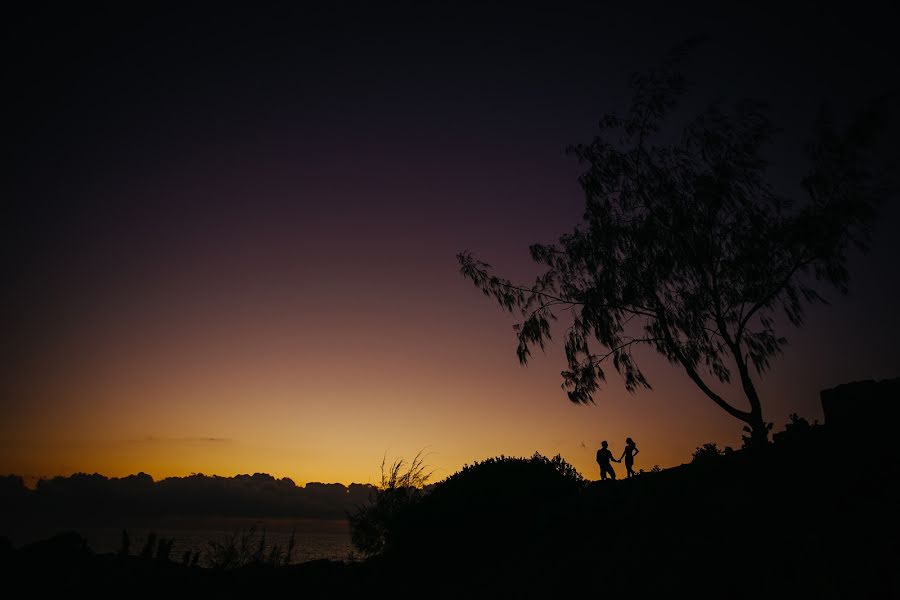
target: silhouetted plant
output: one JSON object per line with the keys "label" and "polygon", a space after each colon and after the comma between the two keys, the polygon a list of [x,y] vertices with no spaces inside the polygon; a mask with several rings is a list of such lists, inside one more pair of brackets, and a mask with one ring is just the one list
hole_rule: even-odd
{"label": "silhouetted plant", "polygon": [[391,533],[398,518],[412,505],[420,501],[424,493],[424,489],[432,474],[425,466],[421,450],[409,463],[402,459],[397,459],[389,467],[384,457],[381,464],[381,483],[368,502],[347,515],[351,529],[351,542],[358,551],[366,557],[383,552],[390,542]]}
{"label": "silhouetted plant", "polygon": [[[609,114],[600,119],[601,136],[568,149],[587,168],[579,179],[586,201],[583,223],[551,245],[532,244],[529,254],[544,270],[531,285],[519,285],[491,273],[490,266],[466,251],[458,255],[461,274],[508,311],[518,312],[523,320],[515,326],[519,362],[526,364],[535,346],[543,349],[560,312],[565,312],[564,348],[569,368],[561,374],[570,401],[591,404],[610,362],[630,392],[650,385],[633,352],[648,346],[682,369],[707,397],[730,415],[746,424],[749,443],[767,443],[769,431],[754,377],[762,376],[787,342],[776,330],[776,313],[782,312],[794,327],[802,324],[807,303],[824,302],[823,285],[845,292],[848,284],[847,253],[850,246],[866,250],[877,206],[886,192],[869,167],[867,154],[882,127],[880,106],[864,113],[841,132],[823,113],[815,122],[813,140],[804,148],[812,170],[802,178],[803,201],[774,191],[764,151],[777,132],[761,102],[741,101],[731,111],[715,104],[675,132],[663,131],[688,84],[676,68],[694,41],[673,50],[660,69],[632,77],[633,102],[625,115]],[[736,373],[739,397],[718,394],[708,383],[708,378],[729,384]]]}
{"label": "silhouetted plant", "polygon": [[283,564],[286,565],[291,564],[296,544],[296,532],[295,528],[292,528],[291,534],[284,552],[283,557]]}
{"label": "silhouetted plant", "polygon": [[811,425],[808,420],[800,416],[796,413],[791,413],[783,431],[779,432],[774,435],[775,440],[781,442],[788,442],[801,439],[810,434],[815,428],[819,427],[818,421]]}
{"label": "silhouetted plant", "polygon": [[155,558],[159,561],[168,561],[170,557],[172,548],[174,544],[174,538],[164,539],[166,538],[160,538],[158,543]]}
{"label": "silhouetted plant", "polygon": [[[212,540],[208,542],[209,550],[209,564],[213,569],[226,570],[252,565],[275,567],[290,564],[295,546],[295,533],[293,529],[287,546],[283,549],[279,544],[267,544],[265,530],[259,530],[254,526],[246,530],[236,531],[219,540]],[[195,567],[200,557],[198,552],[190,564]]]}
{"label": "silhouetted plant", "polygon": [[465,485],[476,486],[471,482],[479,479],[486,480],[478,487],[485,486],[490,479],[490,487],[504,486],[515,487],[522,485],[532,485],[536,483],[543,487],[580,489],[585,483],[583,476],[570,464],[559,455],[549,458],[536,452],[528,458],[500,456],[464,465],[460,471],[450,476],[435,487],[444,490],[456,486],[458,481],[466,481]]}
{"label": "silhouetted plant", "polygon": [[119,554],[121,556],[128,556],[130,549],[130,539],[126,529],[123,529],[121,539]]}
{"label": "silhouetted plant", "polygon": [[237,567],[241,565],[245,559],[241,554],[241,546],[239,538],[239,532],[233,532],[231,535],[221,540],[212,540],[208,542],[209,550],[209,565],[214,569],[225,570]]}
{"label": "silhouetted plant", "polygon": [[[265,529],[258,529],[255,525],[247,530],[235,531],[222,539],[209,541],[209,565],[214,569],[222,570],[235,569],[251,565],[277,567],[290,564],[293,559],[294,549],[296,542],[296,531],[291,529],[291,536],[286,546],[282,548],[280,544],[274,543],[270,545],[266,540],[266,534]],[[200,553],[196,552],[190,566],[195,566],[199,560]]]}
{"label": "silhouetted plant", "polygon": [[806,432],[812,429],[812,427],[807,419],[798,415],[797,413],[791,413],[789,416],[789,422],[785,426],[785,432]]}
{"label": "silhouetted plant", "polygon": [[479,556],[494,561],[496,552],[506,552],[510,549],[523,550],[534,544],[535,537],[545,534],[555,538],[556,533],[577,526],[574,522],[586,483],[577,470],[559,456],[548,458],[536,453],[529,458],[500,456],[469,464],[432,487],[428,494],[394,521],[390,537],[392,543],[389,549],[402,553],[434,552],[440,555],[462,552],[471,557]]}
{"label": "silhouetted plant", "polygon": [[139,556],[144,559],[151,559],[156,546],[156,541],[157,537],[155,532],[150,532],[148,536],[144,546]]}
{"label": "silhouetted plant", "polygon": [[[741,430],[748,435],[742,435],[741,437],[742,443],[742,447],[743,449],[754,447],[757,433],[751,427],[744,425]],[[772,430],[774,424],[770,421],[759,426],[765,433],[765,438],[767,441],[769,432]]]}
{"label": "silhouetted plant", "polygon": [[692,463],[703,463],[717,458],[723,455],[723,451],[719,449],[717,443],[706,443],[696,448],[692,455]]}

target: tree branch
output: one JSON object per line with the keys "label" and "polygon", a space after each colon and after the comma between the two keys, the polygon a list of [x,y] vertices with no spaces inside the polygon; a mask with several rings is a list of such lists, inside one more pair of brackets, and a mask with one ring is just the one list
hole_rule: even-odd
{"label": "tree branch", "polygon": [[815,258],[800,259],[791,269],[784,279],[759,301],[744,315],[740,319],[736,337],[739,340],[749,321],[755,313],[772,301],[784,288],[799,269],[811,263]]}
{"label": "tree branch", "polygon": [[[750,420],[750,413],[737,409],[717,394],[709,387],[696,370],[691,362],[684,355],[679,345],[674,339],[664,316],[662,313],[658,322],[663,333],[664,340],[670,350],[685,369],[691,380],[716,404],[721,408],[734,417],[746,422]],[[657,296],[656,301],[662,306],[661,300]]]}
{"label": "tree branch", "polygon": [[[495,285],[511,290],[531,294],[557,302],[559,304],[565,304],[571,306],[585,306],[585,303],[568,299],[533,288],[515,285],[490,274],[485,270],[474,266],[470,268]],[[598,307],[623,311],[632,314],[640,315],[654,318],[657,316],[644,307],[636,306],[624,306],[608,304],[599,304]]]}
{"label": "tree branch", "polygon": [[660,338],[633,338],[628,341],[616,347],[611,349],[606,353],[601,356],[599,355],[589,355],[588,358],[597,365],[616,353],[637,343],[651,343],[655,341],[659,341]]}

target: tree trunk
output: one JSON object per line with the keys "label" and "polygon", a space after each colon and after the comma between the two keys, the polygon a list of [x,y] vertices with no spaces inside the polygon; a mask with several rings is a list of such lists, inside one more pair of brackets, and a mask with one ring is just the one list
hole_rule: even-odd
{"label": "tree trunk", "polygon": [[726,335],[725,340],[731,350],[738,369],[742,387],[750,406],[750,410],[745,421],[748,425],[744,428],[750,436],[742,436],[745,447],[762,447],[768,443],[768,432],[771,427],[770,423],[766,424],[762,416],[762,409],[759,397],[751,376],[747,362],[741,351],[741,345],[739,340],[733,341]]}
{"label": "tree trunk", "polygon": [[744,446],[750,448],[757,448],[767,445],[769,441],[768,434],[771,425],[764,422],[760,414],[754,414],[747,422],[747,426],[743,429],[750,434],[741,438],[744,440]]}
{"label": "tree trunk", "polygon": [[[771,424],[766,424],[762,417],[761,403],[750,375],[748,366],[741,354],[740,345],[728,336],[724,321],[720,317],[719,322],[720,329],[723,333],[723,338],[731,351],[737,364],[743,390],[750,405],[750,411],[739,410],[713,391],[705,382],[696,369],[694,364],[686,358],[680,347],[675,341],[664,318],[661,315],[658,319],[662,329],[662,333],[672,352],[684,368],[691,379],[713,402],[732,416],[746,423],[744,431],[748,432],[750,436],[742,436],[745,447],[760,447],[768,444],[768,434]],[[658,312],[663,314],[662,303],[658,301]]]}
{"label": "tree trunk", "polygon": [[689,376],[700,389],[721,408],[734,417],[745,423],[744,430],[750,435],[742,436],[745,447],[762,447],[768,443],[768,434],[771,424],[766,424],[762,417],[761,404],[745,363],[743,365],[739,360],[739,368],[743,389],[751,407],[751,411],[743,411],[736,408],[709,388],[690,363],[682,360],[682,364]]}

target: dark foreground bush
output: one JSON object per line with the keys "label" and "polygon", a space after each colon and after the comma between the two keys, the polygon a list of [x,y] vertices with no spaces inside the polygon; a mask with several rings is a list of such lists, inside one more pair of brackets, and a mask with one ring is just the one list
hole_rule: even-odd
{"label": "dark foreground bush", "polygon": [[565,530],[584,487],[584,479],[558,455],[552,459],[536,454],[529,458],[497,457],[466,466],[460,471],[434,486],[432,490],[396,520],[391,537],[394,544],[385,551],[414,552],[435,556],[464,553],[469,557],[488,556],[495,558],[498,552],[506,553],[511,548],[524,552],[530,552],[538,539],[543,546],[552,532]]}
{"label": "dark foreground bush", "polygon": [[536,453],[531,458],[498,457],[464,466],[462,470],[433,486],[426,492],[424,486],[428,478],[419,454],[408,465],[402,461],[395,462],[389,470],[382,469],[382,483],[370,502],[349,515],[353,545],[366,556],[412,549],[441,553],[466,546],[468,554],[474,551],[494,552],[498,545],[506,546],[514,539],[533,539],[537,531],[557,526],[570,511],[585,483],[581,475],[559,456],[548,458]]}

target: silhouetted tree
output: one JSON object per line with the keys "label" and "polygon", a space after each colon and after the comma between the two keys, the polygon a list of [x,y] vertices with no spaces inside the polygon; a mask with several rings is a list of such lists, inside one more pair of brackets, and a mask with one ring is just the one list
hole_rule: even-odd
{"label": "silhouetted tree", "polygon": [[[525,365],[535,345],[543,348],[561,311],[571,323],[563,336],[568,369],[561,373],[571,402],[591,403],[610,361],[630,392],[650,385],[634,356],[635,347],[649,346],[680,367],[713,403],[745,424],[745,443],[765,443],[772,425],[765,421],[755,378],[762,375],[787,341],[776,330],[776,313],[782,312],[795,327],[802,323],[806,303],[825,302],[820,289],[829,285],[845,293],[848,284],[847,249],[853,245],[865,251],[876,206],[884,191],[866,165],[865,154],[880,127],[879,111],[868,110],[841,132],[823,115],[816,120],[814,140],[805,147],[811,170],[802,180],[802,201],[775,192],[763,151],[776,132],[761,103],[742,101],[728,111],[715,104],[687,123],[680,135],[663,130],[687,84],[675,67],[691,43],[673,51],[660,69],[632,77],[633,101],[625,115],[609,114],[600,119],[601,134],[590,143],[568,148],[586,168],[579,181],[587,199],[583,223],[551,245],[532,244],[530,257],[544,269],[532,285],[517,285],[492,273],[489,265],[464,252],[457,256],[463,275],[507,310],[519,312],[523,319],[516,327],[519,361]],[[744,400],[712,390],[710,379],[731,383],[735,370]]]}

